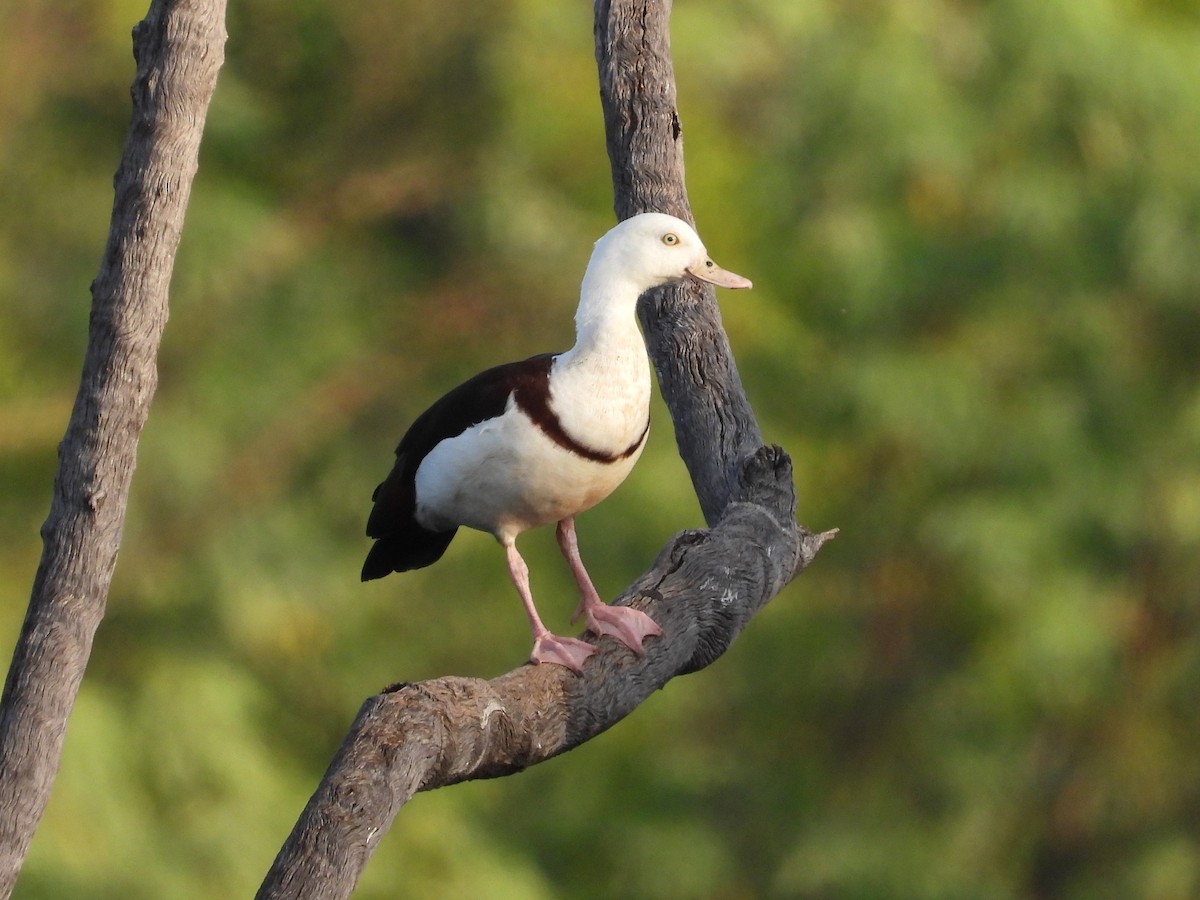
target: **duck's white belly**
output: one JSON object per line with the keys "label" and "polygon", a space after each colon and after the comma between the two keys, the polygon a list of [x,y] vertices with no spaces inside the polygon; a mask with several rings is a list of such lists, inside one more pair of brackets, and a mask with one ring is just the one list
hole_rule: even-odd
{"label": "duck's white belly", "polygon": [[[442,441],[424,458],[415,475],[417,521],[429,529],[444,530],[460,525],[491,533],[500,538],[578,514],[604,499],[624,480],[636,462],[645,443],[644,437],[633,452],[612,462],[596,462],[555,443],[511,402],[501,416],[473,426],[459,436]],[[629,443],[639,439],[635,431]]]}

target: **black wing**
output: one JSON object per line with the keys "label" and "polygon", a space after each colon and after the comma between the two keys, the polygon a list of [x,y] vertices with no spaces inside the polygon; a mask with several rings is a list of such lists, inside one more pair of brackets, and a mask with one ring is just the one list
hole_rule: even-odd
{"label": "black wing", "polygon": [[550,368],[555,354],[541,354],[521,361],[501,365],[482,372],[447,393],[416,419],[398,445],[393,470],[373,493],[374,505],[367,522],[367,535],[375,540],[363,566],[362,581],[378,578],[395,571],[406,571],[430,565],[442,556],[457,530],[435,532],[421,526],[415,519],[415,475],[422,461],[441,441],[457,436],[478,423],[502,415],[513,391],[547,390]]}

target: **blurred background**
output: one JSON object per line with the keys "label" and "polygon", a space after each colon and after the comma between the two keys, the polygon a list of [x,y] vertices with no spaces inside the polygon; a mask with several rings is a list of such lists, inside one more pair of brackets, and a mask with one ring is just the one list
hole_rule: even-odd
{"label": "blurred background", "polygon": [[[713,257],[756,282],[751,294],[722,294],[726,327],[766,436],[794,456],[802,524],[842,532],[711,669],[675,681],[602,738],[520,776],[419,795],[401,814],[362,879],[358,898],[1197,898],[1200,882],[1200,1],[1176,0],[691,0],[675,4],[673,42],[693,207]],[[446,389],[488,364],[570,346],[577,287],[593,241],[613,223],[588,5],[550,0],[255,3],[230,5],[227,52],[176,267],[157,398],[143,438],[117,577],[67,739],[61,775],[15,896],[19,898],[208,898],[252,895],[363,699],[388,682],[455,674],[492,677],[524,661],[529,632],[490,537],[464,532],[437,567],[360,585],[369,498],[408,422]],[[60,440],[78,382],[93,278],[104,246],[133,73],[129,34],[146,0],[9,0],[0,11],[0,639],[6,664],[28,599]],[[703,523],[660,402],[644,459],[616,496],[579,520],[580,543],[603,595],[613,596],[649,565],[671,534]],[[564,629],[576,595],[549,530],[521,540],[548,625]]]}

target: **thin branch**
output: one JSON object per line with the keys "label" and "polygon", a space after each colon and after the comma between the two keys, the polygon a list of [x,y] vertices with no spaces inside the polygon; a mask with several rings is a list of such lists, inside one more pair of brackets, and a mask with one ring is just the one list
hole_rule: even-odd
{"label": "thin branch", "polygon": [[110,231],[101,267],[94,283],[90,332],[79,392],[62,444],[50,512],[42,530],[44,547],[26,616],[0,702],[0,896],[9,896],[45,807],[58,767],[67,724],[89,657],[94,634],[102,618],[121,537],[138,442],[156,386],[156,355],[167,316],[168,288],[194,174],[205,117],[223,59],[225,0],[154,0],[146,18],[132,30],[137,72],[132,88],[133,113],[121,161],[114,180],[115,196]]}

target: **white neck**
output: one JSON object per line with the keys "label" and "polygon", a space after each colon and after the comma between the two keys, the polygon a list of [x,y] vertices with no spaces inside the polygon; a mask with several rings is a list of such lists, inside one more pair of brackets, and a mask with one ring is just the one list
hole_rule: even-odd
{"label": "white neck", "polygon": [[649,362],[636,315],[636,303],[644,288],[624,274],[621,261],[597,252],[584,275],[576,321],[576,346],[558,357],[553,368],[553,406],[568,431],[589,446],[604,450],[623,450],[642,433],[647,419],[651,389]]}
{"label": "white neck", "polygon": [[636,320],[636,304],[644,288],[626,275],[623,261],[597,251],[589,263],[582,282],[580,300],[576,315],[576,345],[561,358],[563,363],[578,364],[590,357],[622,357],[645,358],[645,347]]}

